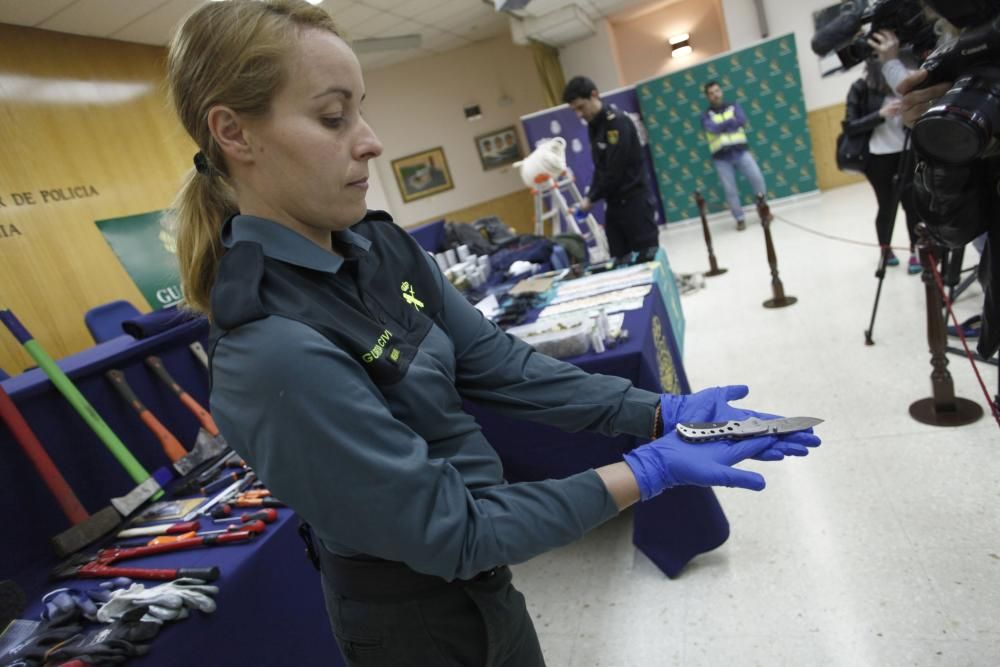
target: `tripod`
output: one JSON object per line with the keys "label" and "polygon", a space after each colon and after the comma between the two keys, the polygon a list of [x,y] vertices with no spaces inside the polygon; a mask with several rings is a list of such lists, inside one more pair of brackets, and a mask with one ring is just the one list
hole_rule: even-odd
{"label": "tripod", "polygon": [[[904,183],[902,178],[911,165],[912,152],[910,148],[910,131],[906,128],[902,155],[898,169],[894,179],[894,191],[892,212],[893,216],[893,222],[890,226],[889,239],[891,239],[899,206],[902,200]],[[871,346],[875,344],[872,336],[888,261],[891,248],[887,246],[883,249],[875,275],[878,280],[877,288],[869,326],[865,331],[865,346]]]}

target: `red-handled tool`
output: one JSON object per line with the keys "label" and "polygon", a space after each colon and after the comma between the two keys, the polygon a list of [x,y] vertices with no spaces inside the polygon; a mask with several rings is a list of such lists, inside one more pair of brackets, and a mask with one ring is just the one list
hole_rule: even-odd
{"label": "red-handled tool", "polygon": [[213,437],[219,437],[220,433],[218,428],[210,414],[176,382],[166,369],[159,357],[151,356],[146,358],[145,363],[157,376],[164,383],[173,391],[184,404],[199,420],[206,431]]}
{"label": "red-handled tool", "polygon": [[88,519],[89,515],[37,438],[18,409],[4,389],[0,386],[0,417],[13,434],[15,439],[29,459],[71,523],[77,524]]}
{"label": "red-handled tool", "polygon": [[192,531],[197,531],[200,524],[198,520],[168,524],[163,524],[137,528],[132,528],[121,531],[115,535],[119,538],[128,538],[144,536],[171,534],[180,534]]}
{"label": "red-handled tool", "polygon": [[181,476],[192,470],[195,464],[183,465],[179,469],[176,464],[184,459],[189,454],[173,435],[140,401],[126,380],[124,373],[118,370],[109,370],[104,374],[124,400],[138,413],[141,420],[158,439],[164,451],[173,463],[175,468]]}
{"label": "red-handled tool", "polygon": [[271,508],[244,514],[236,518],[218,519],[214,519],[215,523],[233,522],[238,521],[244,523],[254,521],[262,521],[269,524],[277,520],[278,514],[276,509]]}
{"label": "red-handled tool", "polygon": [[260,507],[269,508],[282,508],[287,506],[283,503],[273,498],[252,498],[250,499],[238,499],[230,503],[233,507],[240,508]]}
{"label": "red-handled tool", "polygon": [[242,542],[255,538],[257,532],[241,531],[202,537],[198,536],[161,545],[123,548],[115,547],[100,550],[94,557],[79,557],[55,569],[51,574],[54,579],[77,578],[112,578],[122,576],[135,579],[168,580],[184,577],[190,577],[210,581],[217,579],[219,575],[218,567],[161,569],[117,567],[112,564],[127,559],[150,556],[202,547]]}

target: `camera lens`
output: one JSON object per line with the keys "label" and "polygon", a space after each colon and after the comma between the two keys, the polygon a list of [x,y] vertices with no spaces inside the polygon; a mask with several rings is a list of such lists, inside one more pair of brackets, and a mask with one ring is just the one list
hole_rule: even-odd
{"label": "camera lens", "polygon": [[920,152],[936,162],[948,164],[964,164],[983,156],[993,143],[995,134],[1000,128],[1000,89],[997,84],[997,77],[975,74],[961,77],[954,85],[937,103],[918,119],[913,128],[913,142]]}

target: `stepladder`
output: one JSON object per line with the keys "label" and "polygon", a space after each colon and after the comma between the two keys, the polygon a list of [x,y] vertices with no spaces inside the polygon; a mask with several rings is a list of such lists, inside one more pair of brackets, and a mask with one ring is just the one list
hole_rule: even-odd
{"label": "stepladder", "polygon": [[[583,198],[576,184],[572,171],[568,167],[557,179],[548,174],[540,174],[536,177],[532,192],[534,200],[535,222],[535,236],[553,236],[567,233],[576,234],[582,237],[586,243],[589,261],[593,263],[606,261],[610,258],[606,236],[603,229],[591,212],[584,214],[578,210]],[[547,222],[551,233],[546,233]]]}

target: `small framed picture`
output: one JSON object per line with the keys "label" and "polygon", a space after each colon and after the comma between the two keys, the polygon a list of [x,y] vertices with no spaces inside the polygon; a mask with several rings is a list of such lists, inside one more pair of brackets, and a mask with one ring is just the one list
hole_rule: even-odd
{"label": "small framed picture", "polygon": [[514,125],[482,135],[475,138],[477,150],[484,170],[490,170],[511,164],[521,159],[522,153],[518,134]]}
{"label": "small framed picture", "polygon": [[391,164],[403,201],[408,202],[452,189],[454,186],[442,147],[438,147],[393,160]]}

